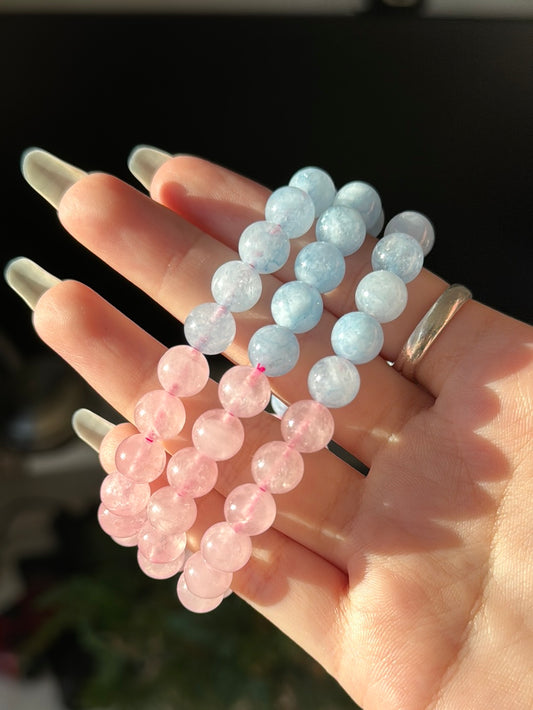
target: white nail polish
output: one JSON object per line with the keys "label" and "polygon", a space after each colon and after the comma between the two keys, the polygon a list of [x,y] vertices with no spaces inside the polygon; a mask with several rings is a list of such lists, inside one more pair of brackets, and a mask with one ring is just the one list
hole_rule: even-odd
{"label": "white nail polish", "polygon": [[96,451],[98,452],[103,439],[108,432],[115,427],[114,425],[102,417],[87,409],[80,409],[73,413],[72,424],[74,431],[78,437]]}
{"label": "white nail polish", "polygon": [[5,268],[4,273],[5,280],[8,284],[26,303],[33,311],[37,303],[42,295],[53,286],[60,282],[60,280],[29,259],[22,257],[17,257],[9,262]]}
{"label": "white nail polish", "polygon": [[143,186],[149,191],[153,177],[159,168],[173,156],[166,152],[147,145],[139,145],[133,149],[128,158],[128,167],[130,171]]}
{"label": "white nail polish", "polygon": [[39,148],[30,148],[23,153],[21,161],[21,170],[26,181],[43,197],[57,209],[62,197],[67,190],[87,173],[76,167]]}

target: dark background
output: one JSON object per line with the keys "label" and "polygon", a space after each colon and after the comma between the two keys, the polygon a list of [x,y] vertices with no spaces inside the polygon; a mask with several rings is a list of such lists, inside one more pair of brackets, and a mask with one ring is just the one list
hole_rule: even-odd
{"label": "dark background", "polygon": [[[86,281],[166,344],[175,344],[179,331],[173,320],[64,233],[51,207],[26,185],[19,171],[20,154],[28,146],[37,145],[84,169],[108,171],[136,184],[126,167],[127,156],[135,144],[148,143],[174,153],[195,153],[275,187],[285,183],[297,168],[314,163],[330,171],[338,186],[352,179],[365,179],[380,191],[387,217],[406,209],[420,210],[434,221],[438,241],[425,264],[451,282],[466,283],[479,299],[520,319],[532,320],[531,172],[533,109],[533,22],[420,19],[413,13],[388,12],[360,17],[319,18],[35,15],[0,16],[0,192],[2,199],[0,253],[2,264],[18,254],[30,257],[58,276]],[[137,596],[142,595],[142,608],[162,611],[160,598],[149,600],[134,571],[128,578],[122,549],[115,558],[91,537],[96,526],[58,510],[55,523],[61,545],[46,561],[21,562],[28,588],[43,586],[57,588],[63,610],[76,598],[66,636],[40,642],[74,706],[79,695],[78,675],[89,676],[95,665],[80,649],[79,620],[93,615],[103,639],[121,611],[126,629],[134,611],[139,628],[133,646],[154,626],[147,617],[145,630]],[[164,641],[175,650],[184,637],[200,645],[200,658],[208,658],[230,695],[241,683],[254,708],[274,707],[269,688],[287,653],[246,610],[233,611],[229,616],[167,624],[163,617],[160,628],[178,630]],[[0,329],[6,362],[17,361],[19,375],[25,360],[50,357],[32,331],[29,310],[2,281]],[[291,664],[289,686],[307,688],[312,698],[300,707],[338,708],[347,706],[339,695],[320,687],[330,702],[319,704],[317,687],[308,684],[316,669],[302,675]],[[91,696],[121,704],[112,691],[124,682],[130,687],[129,709],[138,687],[128,685],[136,670],[115,657],[116,675],[106,670],[108,687]],[[3,500],[10,480],[24,481],[25,453],[0,449]],[[38,625],[22,599],[0,619],[0,632],[9,618],[15,641]],[[24,399],[2,364],[3,421]],[[185,658],[170,658],[166,666],[168,685],[183,685],[189,672]],[[273,646],[276,651],[258,673],[248,657]],[[103,665],[110,665],[110,647],[104,643],[99,651]],[[122,587],[104,585],[119,569]],[[193,699],[191,707],[212,709],[219,706]],[[90,588],[94,600],[79,599]],[[94,501],[100,473],[94,475]],[[216,648],[218,655],[209,656],[205,648]],[[79,405],[92,406],[84,394]]]}
{"label": "dark background", "polygon": [[[23,253],[59,276],[84,279],[167,343],[173,342],[173,326],[120,278],[101,266],[62,231],[51,208],[24,183],[18,168],[21,151],[34,144],[88,170],[110,171],[136,184],[126,167],[126,158],[133,145],[146,142],[171,152],[194,153],[219,162],[274,187],[284,184],[298,167],[314,163],[329,171],[339,186],[352,179],[363,179],[377,186],[388,217],[407,208],[426,213],[435,223],[437,244],[426,265],[447,279],[468,284],[479,299],[514,316],[530,320],[531,206],[533,23],[526,21],[427,20],[392,12],[383,16],[328,18],[287,18],[108,16],[5,16],[0,19],[0,65],[2,108],[0,113],[1,189],[3,200],[1,261]],[[22,347],[36,347],[25,306],[2,285],[3,307],[2,324]]]}

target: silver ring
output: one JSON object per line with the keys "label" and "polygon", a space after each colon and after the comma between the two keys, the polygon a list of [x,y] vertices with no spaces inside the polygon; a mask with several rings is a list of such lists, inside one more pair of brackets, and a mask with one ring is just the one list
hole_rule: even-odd
{"label": "silver ring", "polygon": [[465,303],[472,298],[472,293],[465,286],[458,284],[453,284],[445,290],[420,321],[408,339],[394,363],[394,368],[407,378],[416,383],[415,369],[417,365],[430,347],[446,326]]}

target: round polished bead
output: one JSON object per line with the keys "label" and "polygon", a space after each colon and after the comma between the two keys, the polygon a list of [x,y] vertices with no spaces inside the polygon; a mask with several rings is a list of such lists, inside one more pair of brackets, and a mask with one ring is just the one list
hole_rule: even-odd
{"label": "round polished bead", "polygon": [[363,181],[353,181],[343,186],[337,193],[334,203],[336,205],[344,205],[352,208],[358,211],[364,219],[367,228],[374,226],[378,220],[382,209],[381,199],[375,188]]}
{"label": "round polished bead", "polygon": [[385,215],[383,210],[382,210],[375,224],[369,227],[368,228],[368,232],[371,236],[378,237],[383,229],[385,222]]}
{"label": "round polished bead", "polygon": [[348,256],[356,252],[360,248],[364,241],[366,234],[366,225],[363,218],[360,213],[350,207],[341,205],[334,205],[326,210],[319,218],[316,225],[316,241],[329,243],[337,247],[344,257]]}
{"label": "round polished bead", "polygon": [[259,448],[254,454],[251,465],[252,475],[258,486],[274,494],[286,493],[295,488],[301,481],[304,471],[304,463],[301,454],[284,441],[271,441]]}
{"label": "round polished bead", "polygon": [[321,293],[325,293],[334,289],[342,282],[345,274],[345,260],[340,250],[331,243],[315,241],[304,247],[296,256],[294,271],[297,279],[313,286]]}
{"label": "round polished bead", "polygon": [[235,319],[229,310],[217,303],[210,302],[194,307],[187,317],[184,324],[184,333],[188,343],[194,348],[207,355],[220,354],[231,344],[235,336],[236,328]]}
{"label": "round polished bead", "polygon": [[196,419],[192,431],[192,439],[195,447],[202,453],[217,461],[229,459],[239,451],[244,441],[244,429],[240,420],[223,409],[213,409],[205,412]]}
{"label": "round polished bead", "polygon": [[188,588],[192,593],[202,598],[211,599],[223,595],[230,586],[232,581],[232,573],[216,569],[210,566],[203,557],[200,551],[195,553],[185,562],[183,575]]}
{"label": "round polished bead", "polygon": [[403,281],[395,274],[388,271],[381,270],[369,273],[361,280],[356,289],[355,300],[358,309],[370,315],[381,323],[391,322],[403,312],[407,303],[407,290]]}
{"label": "round polished bead", "polygon": [[290,281],[279,287],[272,297],[271,310],[273,318],[278,325],[289,329],[294,333],[304,333],[315,327],[321,318],[323,310],[323,303],[321,295],[315,287],[301,281]]}
{"label": "round polished bead", "polygon": [[192,396],[199,393],[206,386],[209,376],[209,364],[204,355],[194,348],[188,345],[178,345],[168,349],[158,362],[158,376],[161,386],[172,395],[182,397]]}
{"label": "round polished bead", "polygon": [[427,217],[419,212],[411,211],[405,211],[393,217],[387,224],[384,231],[384,236],[390,233],[399,232],[408,234],[416,239],[420,243],[425,257],[430,252],[434,244],[435,236],[433,225]]}
{"label": "round polished bead", "polygon": [[254,267],[258,273],[263,274],[272,273],[278,270],[287,262],[290,252],[290,242],[288,236],[284,233],[279,224],[264,221],[260,221],[251,224],[244,230],[240,238],[238,248],[241,260]]}
{"label": "round polished bead", "polygon": [[221,265],[215,272],[212,278],[211,289],[214,300],[233,312],[241,312],[251,309],[257,302],[261,296],[262,282],[258,271],[249,264],[242,261],[234,260]]}
{"label": "round polished bead", "polygon": [[333,181],[329,174],[323,170],[315,167],[310,166],[299,170],[292,177],[289,182],[289,186],[300,188],[310,196],[313,202],[315,210],[315,216],[317,217],[332,204],[336,194],[336,189]]}
{"label": "round polished bead", "polygon": [[160,476],[166,465],[166,451],[159,441],[151,441],[141,434],[135,434],[121,441],[116,450],[115,457],[115,464],[118,472],[135,481],[149,483]]}
{"label": "round polished bead", "polygon": [[193,447],[187,447],[175,453],[169,460],[166,473],[169,484],[177,491],[180,496],[189,497],[199,497],[205,495],[213,489],[218,476],[218,468],[214,459],[203,454]]}
{"label": "round polished bead", "polygon": [[224,593],[212,599],[205,599],[191,593],[188,588],[186,583],[184,574],[182,574],[179,579],[177,585],[177,595],[183,607],[192,612],[197,613],[206,613],[212,611],[220,605],[225,597]]}
{"label": "round polished bead", "polygon": [[355,399],[360,387],[360,377],[356,368],[349,360],[333,355],[321,359],[313,365],[308,376],[308,387],[310,395],[317,401],[330,408],[339,408],[345,406]]}
{"label": "round polished bead", "polygon": [[233,366],[221,378],[218,389],[219,400],[225,410],[240,418],[247,418],[255,416],[264,410],[270,400],[271,390],[267,376],[257,367],[239,366]]}
{"label": "round polished bead", "polygon": [[147,505],[147,517],[153,526],[164,532],[171,533],[185,532],[192,526],[196,519],[197,513],[197,509],[195,501],[190,497],[180,496],[172,486],[164,486],[153,493]]}
{"label": "round polished bead", "polygon": [[224,507],[224,512],[226,520],[236,532],[248,535],[258,535],[270,528],[276,516],[276,505],[273,497],[269,492],[262,489],[254,483],[247,483],[238,486],[227,496]]}
{"label": "round polished bead", "polygon": [[180,399],[163,390],[152,390],[141,397],[137,403],[134,412],[134,422],[143,436],[151,440],[162,440],[175,438],[181,431],[185,422],[185,409]]}
{"label": "round polished bead", "polygon": [[100,526],[109,536],[120,538],[130,537],[136,535],[146,521],[146,508],[143,508],[138,514],[131,516],[120,516],[113,513],[101,503],[98,509],[97,516]]}
{"label": "round polished bead", "polygon": [[289,239],[300,237],[308,231],[312,225],[315,217],[315,208],[311,197],[304,191],[296,187],[285,186],[277,189],[268,198],[265,208],[265,217],[267,221],[279,224]]}
{"label": "round polished bead", "polygon": [[406,234],[400,233],[390,233],[379,241],[374,248],[371,259],[373,270],[386,270],[394,273],[407,283],[416,278],[422,269],[424,257],[422,247],[416,239]]}
{"label": "round polished bead", "polygon": [[234,572],[245,566],[252,554],[252,543],[249,536],[236,532],[226,521],[215,524],[206,530],[202,538],[200,550],[208,565],[215,569],[227,572]]}
{"label": "round polished bead", "polygon": [[139,567],[147,576],[158,580],[171,578],[182,571],[185,560],[185,551],[175,560],[164,563],[155,563],[151,561],[138,550],[137,553],[137,559]]}
{"label": "round polished bead", "polygon": [[159,529],[154,527],[148,520],[138,533],[138,547],[141,552],[149,561],[157,563],[165,563],[177,560],[182,554],[186,548],[187,538],[185,533],[166,533]]}
{"label": "round polished bead", "polygon": [[136,516],[145,509],[150,495],[150,486],[146,483],[136,483],[118,472],[107,475],[101,484],[100,493],[101,500],[105,507],[117,516],[125,516],[129,517]]}
{"label": "round polished bead", "polygon": [[382,350],[384,339],[383,330],[380,324],[376,319],[361,311],[355,311],[341,316],[334,325],[331,335],[331,343],[335,354],[356,364],[362,364],[372,361]]}
{"label": "round polished bead", "polygon": [[281,376],[292,370],[298,360],[300,350],[298,340],[292,331],[287,328],[276,325],[267,325],[257,330],[250,339],[248,350],[248,354],[251,364],[255,367],[259,366],[264,368],[265,374],[269,377]]}
{"label": "round polished bead", "polygon": [[283,439],[296,450],[303,453],[310,453],[318,451],[326,447],[333,435],[334,427],[334,420],[327,407],[313,400],[301,400],[288,407],[281,421],[281,431]]}

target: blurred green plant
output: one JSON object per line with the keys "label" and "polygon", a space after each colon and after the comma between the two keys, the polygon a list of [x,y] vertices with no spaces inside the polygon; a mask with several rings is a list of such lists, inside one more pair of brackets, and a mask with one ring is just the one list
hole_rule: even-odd
{"label": "blurred green plant", "polygon": [[77,539],[66,543],[74,547],[81,571],[71,572],[38,599],[39,608],[46,612],[45,620],[36,633],[24,644],[23,659],[27,667],[43,661],[60,638],[71,637],[90,660],[90,671],[83,680],[76,702],[79,708],[112,708],[116,710],[285,710],[305,708],[316,710],[354,710],[354,704],[332,678],[300,648],[233,594],[217,610],[206,615],[196,615],[184,610],[176,599],[175,580],[157,581],[146,578],[137,567],[134,551],[115,546],[96,526],[93,520],[75,532]]}

